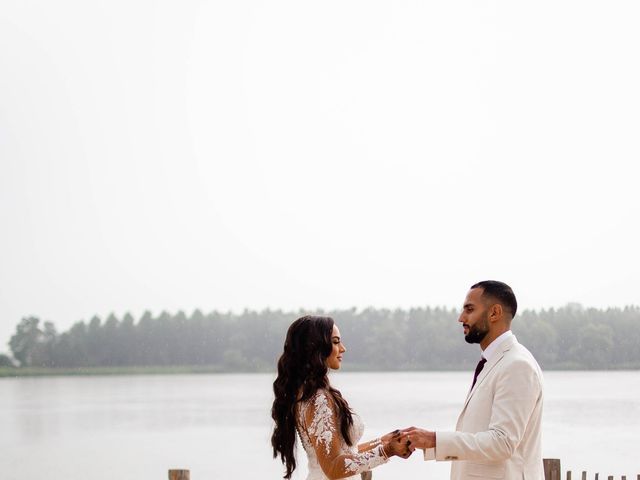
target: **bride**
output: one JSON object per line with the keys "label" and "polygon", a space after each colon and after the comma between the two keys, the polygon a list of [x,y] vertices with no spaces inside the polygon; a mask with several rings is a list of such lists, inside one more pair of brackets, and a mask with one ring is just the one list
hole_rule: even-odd
{"label": "bride", "polygon": [[273,385],[275,396],[272,408],[272,415],[275,425],[271,440],[274,458],[279,455],[286,468],[284,479],[290,479],[296,467],[295,451],[296,429],[308,458],[309,474],[306,480],[356,479],[359,475],[387,462],[391,456],[408,457],[413,451],[409,442],[402,439],[398,430],[371,441],[358,444],[364,429],[362,421],[351,409],[339,391],[331,386],[327,375],[328,369],[339,370],[345,348],[341,341],[339,330],[331,317],[305,316],[292,323],[288,330],[282,354],[278,362],[278,375]]}

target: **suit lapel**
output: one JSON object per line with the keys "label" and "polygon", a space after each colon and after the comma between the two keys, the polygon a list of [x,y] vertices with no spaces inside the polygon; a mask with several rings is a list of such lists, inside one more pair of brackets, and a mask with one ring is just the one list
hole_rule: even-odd
{"label": "suit lapel", "polygon": [[511,349],[516,342],[515,336],[512,336],[503,342],[490,360],[489,359],[480,373],[474,386],[469,392],[467,396],[460,416],[463,414],[470,400],[482,383],[490,374],[494,368],[502,359],[507,351]]}

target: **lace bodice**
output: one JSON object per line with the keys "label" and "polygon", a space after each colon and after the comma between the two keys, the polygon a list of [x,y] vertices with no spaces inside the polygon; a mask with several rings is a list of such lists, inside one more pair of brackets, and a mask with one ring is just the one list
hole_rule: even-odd
{"label": "lace bodice", "polygon": [[351,448],[347,445],[341,433],[336,410],[332,397],[324,390],[318,390],[310,400],[298,403],[297,416],[297,428],[300,439],[309,461],[309,474],[306,480],[323,480],[340,478],[359,479],[359,474],[372,469],[386,462],[381,445],[377,445],[368,450],[360,451],[358,445],[364,431],[364,424],[358,415],[353,414],[353,423],[350,428]]}

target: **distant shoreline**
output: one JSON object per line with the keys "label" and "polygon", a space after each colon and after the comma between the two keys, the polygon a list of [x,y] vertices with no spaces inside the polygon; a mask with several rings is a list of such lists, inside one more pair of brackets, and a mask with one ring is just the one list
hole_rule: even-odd
{"label": "distant shoreline", "polygon": [[[0,367],[0,378],[37,377],[68,376],[106,376],[167,375],[190,374],[258,374],[271,373],[275,374],[275,370],[247,370],[227,369],[217,366],[142,366],[138,367],[98,367],[76,368],[52,368],[30,367],[20,368]],[[379,372],[383,373],[400,372],[404,373],[423,372],[466,372],[468,368],[434,369],[427,370],[421,369],[385,370],[357,366],[346,369],[347,372],[360,373],[366,373]],[[619,366],[606,369],[598,368],[587,368],[577,365],[561,365],[543,368],[546,371],[627,371],[640,370],[640,364],[635,365]]]}
{"label": "distant shoreline", "polygon": [[[58,332],[52,322],[42,322],[36,317],[22,318],[9,342],[10,354],[0,354],[0,376],[71,375],[103,375],[274,372],[288,327],[300,312],[264,311],[245,311],[240,314],[213,312],[205,314],[196,309],[189,317],[183,311],[175,314],[163,312],[156,316],[146,311],[137,321],[127,313],[121,319],[112,314],[104,320],[94,316],[87,324],[82,320],[63,332]],[[479,352],[465,342],[458,322],[459,312],[453,309],[422,307],[409,310],[372,309],[322,312],[338,319],[341,331],[347,340],[348,360],[344,365],[347,371],[425,371],[474,370]],[[520,313],[513,331],[545,370],[585,370],[640,369],[640,331],[636,327],[640,321],[640,306],[599,310],[570,304],[563,308],[537,311],[527,310]]]}

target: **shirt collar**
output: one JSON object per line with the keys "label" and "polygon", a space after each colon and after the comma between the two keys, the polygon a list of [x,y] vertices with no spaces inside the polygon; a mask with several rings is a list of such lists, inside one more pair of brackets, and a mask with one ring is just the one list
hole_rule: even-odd
{"label": "shirt collar", "polygon": [[502,334],[492,341],[482,353],[482,357],[489,361],[495,354],[501,344],[508,339],[514,336],[512,331],[508,330]]}

